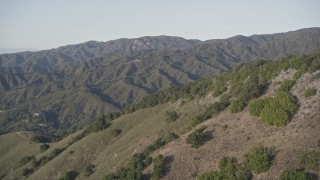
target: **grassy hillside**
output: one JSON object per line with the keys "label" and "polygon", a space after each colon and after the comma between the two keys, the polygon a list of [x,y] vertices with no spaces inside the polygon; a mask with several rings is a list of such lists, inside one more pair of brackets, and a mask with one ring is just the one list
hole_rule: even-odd
{"label": "grassy hillside", "polygon": [[[320,53],[315,53],[310,55],[296,56],[270,61],[251,63],[237,66],[234,71],[176,88],[170,88],[147,97],[138,103],[123,110],[121,116],[111,121],[107,116],[97,119],[86,128],[58,142],[50,144],[50,148],[43,153],[36,153],[35,162],[30,162],[21,167],[16,168],[3,179],[25,179],[55,179],[66,177],[73,179],[112,179],[137,175],[148,178],[179,179],[218,178],[246,177],[243,179],[278,179],[282,176],[290,176],[290,171],[306,177],[315,178],[320,177],[320,115],[318,111],[320,107]],[[277,107],[282,116],[277,116],[271,124],[262,112]],[[164,138],[169,133],[175,133],[180,137],[168,143],[162,143],[158,138]],[[27,176],[21,176],[25,169],[31,169],[35,171]],[[251,105],[260,100],[264,102],[256,106]],[[112,123],[99,128],[95,125]],[[42,161],[40,165],[33,165],[38,161]],[[14,145],[8,145],[7,152]],[[146,156],[141,163],[140,156]],[[251,106],[255,107],[258,111],[253,111]]]}
{"label": "grassy hillside", "polygon": [[1,135],[0,138],[0,145],[1,143],[0,150],[1,157],[0,160],[0,175],[1,177],[7,174],[18,167],[24,163],[19,162],[23,157],[35,155],[39,153],[40,151],[40,144],[31,141],[31,136],[34,135],[30,132],[17,132],[15,133],[10,133],[5,135]]}

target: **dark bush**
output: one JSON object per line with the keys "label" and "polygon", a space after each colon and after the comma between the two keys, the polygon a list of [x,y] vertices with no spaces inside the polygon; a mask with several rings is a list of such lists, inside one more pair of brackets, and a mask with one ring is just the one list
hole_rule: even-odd
{"label": "dark bush", "polygon": [[148,165],[152,164],[153,159],[151,158],[153,157],[149,157],[149,156],[145,158],[143,162],[145,165],[146,166],[150,166]]}
{"label": "dark bush", "polygon": [[175,111],[166,111],[165,115],[166,117],[166,121],[169,122],[173,122],[179,118],[179,116],[177,112]]}
{"label": "dark bush", "polygon": [[20,162],[21,164],[25,164],[31,161],[35,160],[35,156],[26,156],[22,158],[21,158]]}
{"label": "dark bush", "polygon": [[194,127],[199,124],[211,118],[212,116],[211,114],[203,113],[205,114],[201,114],[196,116],[192,118],[190,124],[190,128]]}
{"label": "dark bush", "polygon": [[36,135],[34,136],[33,136],[31,140],[38,143],[49,143],[53,140],[51,138],[46,136],[40,135]]}
{"label": "dark bush", "polygon": [[47,144],[44,144],[40,145],[40,149],[42,153],[43,152],[47,150],[50,146]]}
{"label": "dark bush", "polygon": [[75,177],[77,177],[79,173],[76,171],[64,171],[58,179],[59,180],[73,180],[77,178]]}
{"label": "dark bush", "polygon": [[204,128],[200,128],[195,130],[193,130],[195,131],[191,133],[186,139],[186,143],[191,144],[192,147],[194,148],[198,148],[202,142],[205,137],[205,135],[203,131],[206,129]]}
{"label": "dark bush", "polygon": [[61,148],[55,148],[51,153],[49,159],[50,157],[50,160],[54,158],[59,155],[59,154],[65,150],[65,148],[59,149]]}
{"label": "dark bush", "polygon": [[89,132],[97,132],[105,129],[111,125],[111,124],[107,118],[105,117],[107,116],[103,116],[103,117],[98,118],[91,122],[87,128],[86,130]]}
{"label": "dark bush", "polygon": [[122,130],[120,129],[112,129],[110,133],[111,133],[111,135],[115,137],[121,134]]}
{"label": "dark bush", "polygon": [[205,114],[216,115],[220,113],[222,111],[226,109],[229,105],[230,104],[229,101],[225,101],[227,100],[223,101],[216,102],[208,107],[207,109],[206,107],[206,111]]}
{"label": "dark bush", "polygon": [[32,168],[24,168],[22,172],[22,175],[27,177],[27,176],[31,175],[34,171]]}
{"label": "dark bush", "polygon": [[90,164],[86,166],[83,172],[83,173],[85,177],[89,177],[90,175],[94,173],[94,168],[96,167],[92,164]]}

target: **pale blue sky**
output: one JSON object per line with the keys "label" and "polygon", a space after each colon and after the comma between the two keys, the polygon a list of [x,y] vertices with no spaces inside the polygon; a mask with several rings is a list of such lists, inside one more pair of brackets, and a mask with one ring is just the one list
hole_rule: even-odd
{"label": "pale blue sky", "polygon": [[230,37],[236,35],[242,35],[263,34],[290,31],[310,27],[320,27],[320,0],[314,0],[241,0],[220,0],[130,0],[55,0],[0,0],[0,48],[5,49],[15,48],[38,49],[47,49],[69,44],[79,43],[91,40],[104,41],[122,38],[132,38],[144,36],[166,35],[179,36],[189,39],[199,39],[204,40]]}

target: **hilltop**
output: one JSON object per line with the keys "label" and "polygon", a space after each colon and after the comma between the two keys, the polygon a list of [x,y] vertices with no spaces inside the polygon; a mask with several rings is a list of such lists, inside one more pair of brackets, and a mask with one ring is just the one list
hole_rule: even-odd
{"label": "hilltop", "polygon": [[63,135],[74,131],[85,126],[97,117],[109,112],[116,112],[132,103],[137,103],[149,94],[153,94],[169,87],[180,87],[184,84],[232,70],[236,65],[249,62],[283,57],[288,55],[307,54],[320,50],[319,28],[310,28],[289,32],[266,35],[236,36],[226,39],[202,41],[196,40],[188,40],[178,37],[161,36],[153,37],[144,37],[133,39],[122,39],[105,42],[92,41],[80,44],[66,46],[55,49],[36,52],[26,52],[0,55],[0,114],[1,134],[18,131],[27,131]]}
{"label": "hilltop", "polygon": [[[82,129],[57,142],[47,144],[48,148],[44,148],[44,143],[39,143],[32,141],[32,134],[24,133],[20,136],[15,133],[0,136],[0,142],[11,142],[10,145],[2,146],[0,150],[7,158],[0,158],[0,164],[5,164],[13,158],[11,169],[0,167],[2,179],[55,179],[60,178],[83,179],[140,179],[144,178],[181,179],[231,178],[256,179],[278,179],[285,176],[298,176],[304,179],[315,179],[320,176],[320,115],[318,111],[320,107],[320,52],[307,55],[294,56],[268,61],[256,61],[236,66],[232,71],[194,82],[178,87],[172,87],[147,96],[137,103],[127,107],[118,113],[107,114],[98,118]],[[15,149],[15,158],[9,155]],[[18,163],[18,159],[25,159],[24,163]],[[30,151],[25,151],[29,145]]]}

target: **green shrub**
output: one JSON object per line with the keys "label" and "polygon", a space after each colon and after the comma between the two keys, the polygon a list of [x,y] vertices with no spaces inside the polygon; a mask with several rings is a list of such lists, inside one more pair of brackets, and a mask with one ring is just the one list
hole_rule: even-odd
{"label": "green shrub", "polygon": [[304,97],[308,98],[309,97],[316,95],[317,91],[317,89],[313,88],[309,88],[305,89],[304,93]]}
{"label": "green shrub", "polygon": [[297,80],[302,76],[302,72],[300,71],[296,71],[293,76],[294,79]]}
{"label": "green shrub", "polygon": [[273,148],[267,148],[262,146],[264,145],[259,144],[259,145],[255,147],[246,155],[246,159],[245,162],[248,167],[256,173],[259,174],[266,171],[271,167],[273,158],[274,158],[275,152]]}
{"label": "green shrub", "polygon": [[227,88],[224,83],[220,82],[216,84],[213,89],[212,93],[214,97],[217,97],[223,93],[227,90]]}
{"label": "green shrub", "polygon": [[303,152],[300,159],[302,166],[308,169],[310,169],[315,170],[320,169],[320,151],[305,151],[307,152]]}
{"label": "green shrub", "polygon": [[286,169],[286,170],[282,172],[280,176],[280,180],[316,180],[317,178],[312,176],[308,173],[302,170],[292,169]]}
{"label": "green shrub", "polygon": [[40,149],[42,153],[43,152],[47,150],[50,146],[47,144],[44,144],[40,145]]}
{"label": "green shrub", "polygon": [[247,180],[252,178],[252,176],[251,172],[247,169],[243,167],[239,164],[237,163],[236,159],[227,157],[224,157],[220,160],[219,165],[219,169],[221,170],[215,171],[207,172],[197,177],[199,178],[196,179],[201,180],[222,180],[227,179],[234,180],[232,179],[239,180]]}
{"label": "green shrub", "polygon": [[289,120],[296,110],[297,108],[296,99],[295,101],[294,97],[287,93],[282,91],[281,91],[277,93],[276,97],[272,98],[268,98],[268,100],[263,109],[262,109],[260,114],[262,121],[270,125],[281,126],[283,126],[290,122],[289,121]]}
{"label": "green shrub", "polygon": [[152,164],[153,159],[151,159],[153,158],[148,156],[144,159],[143,164],[144,162],[145,166],[150,166],[148,165]]}
{"label": "green shrub", "polygon": [[202,142],[205,137],[205,135],[203,131],[206,129],[204,128],[200,128],[198,129],[197,129],[189,135],[186,139],[186,143],[191,144],[192,147],[194,148],[198,148]]}
{"label": "green shrub", "polygon": [[266,124],[278,126],[283,126],[289,123],[289,113],[282,107],[279,104],[275,99],[273,99],[269,101],[262,110],[260,115],[263,122],[267,123]]}
{"label": "green shrub", "polygon": [[231,113],[236,113],[241,111],[245,108],[247,104],[245,100],[241,98],[239,99],[235,99],[231,101],[230,108]]}
{"label": "green shrub", "polygon": [[165,144],[167,144],[180,137],[176,134],[171,132],[172,133],[169,133],[165,135],[164,135],[162,139],[164,140]]}
{"label": "green shrub", "polygon": [[218,114],[229,106],[230,102],[229,104],[229,101],[218,101],[220,102],[216,102],[208,107],[207,109],[206,107],[206,111],[205,114],[213,115],[217,115]]}
{"label": "green shrub", "polygon": [[176,134],[174,133],[170,133],[165,135],[164,136],[159,138],[150,145],[143,151],[144,155],[148,156],[150,153],[158,149],[166,144],[167,144],[172,141],[180,137]]}
{"label": "green shrub", "polygon": [[292,87],[296,82],[293,80],[284,80],[279,87],[278,91],[280,91],[289,92]]}
{"label": "green shrub", "polygon": [[268,102],[270,100],[266,98],[263,99],[260,99],[252,101],[249,104],[249,111],[251,115],[258,117],[260,116],[262,110]]}
{"label": "green shrub", "polygon": [[161,154],[159,155],[153,159],[152,164],[153,162],[153,171],[151,177],[152,180],[156,180],[161,178],[164,174],[164,158]]}
{"label": "green shrub", "polygon": [[165,115],[166,117],[166,121],[169,122],[173,122],[179,118],[179,116],[177,112],[175,111],[166,111]]}
{"label": "green shrub", "polygon": [[65,148],[60,148],[62,149],[58,148],[55,148],[51,153],[49,159],[50,157],[50,160],[54,158],[59,155],[59,154],[65,150]]}
{"label": "green shrub", "polygon": [[88,126],[86,130],[89,132],[97,132],[102,130],[108,128],[111,124],[104,115],[103,117],[98,118],[91,122]]}
{"label": "green shrub", "polygon": [[26,156],[22,158],[21,158],[20,162],[21,164],[25,164],[31,161],[35,160],[35,156]]}
{"label": "green shrub", "polygon": [[205,114],[196,115],[198,116],[193,117],[190,124],[190,128],[194,127],[199,124],[211,118],[212,116],[212,115],[204,113]]}
{"label": "green shrub", "polygon": [[31,168],[24,168],[22,172],[22,175],[27,177],[28,176],[34,172],[35,171]]}
{"label": "green shrub", "polygon": [[112,129],[110,132],[112,136],[116,137],[117,136],[121,134],[122,130],[120,129]]}

